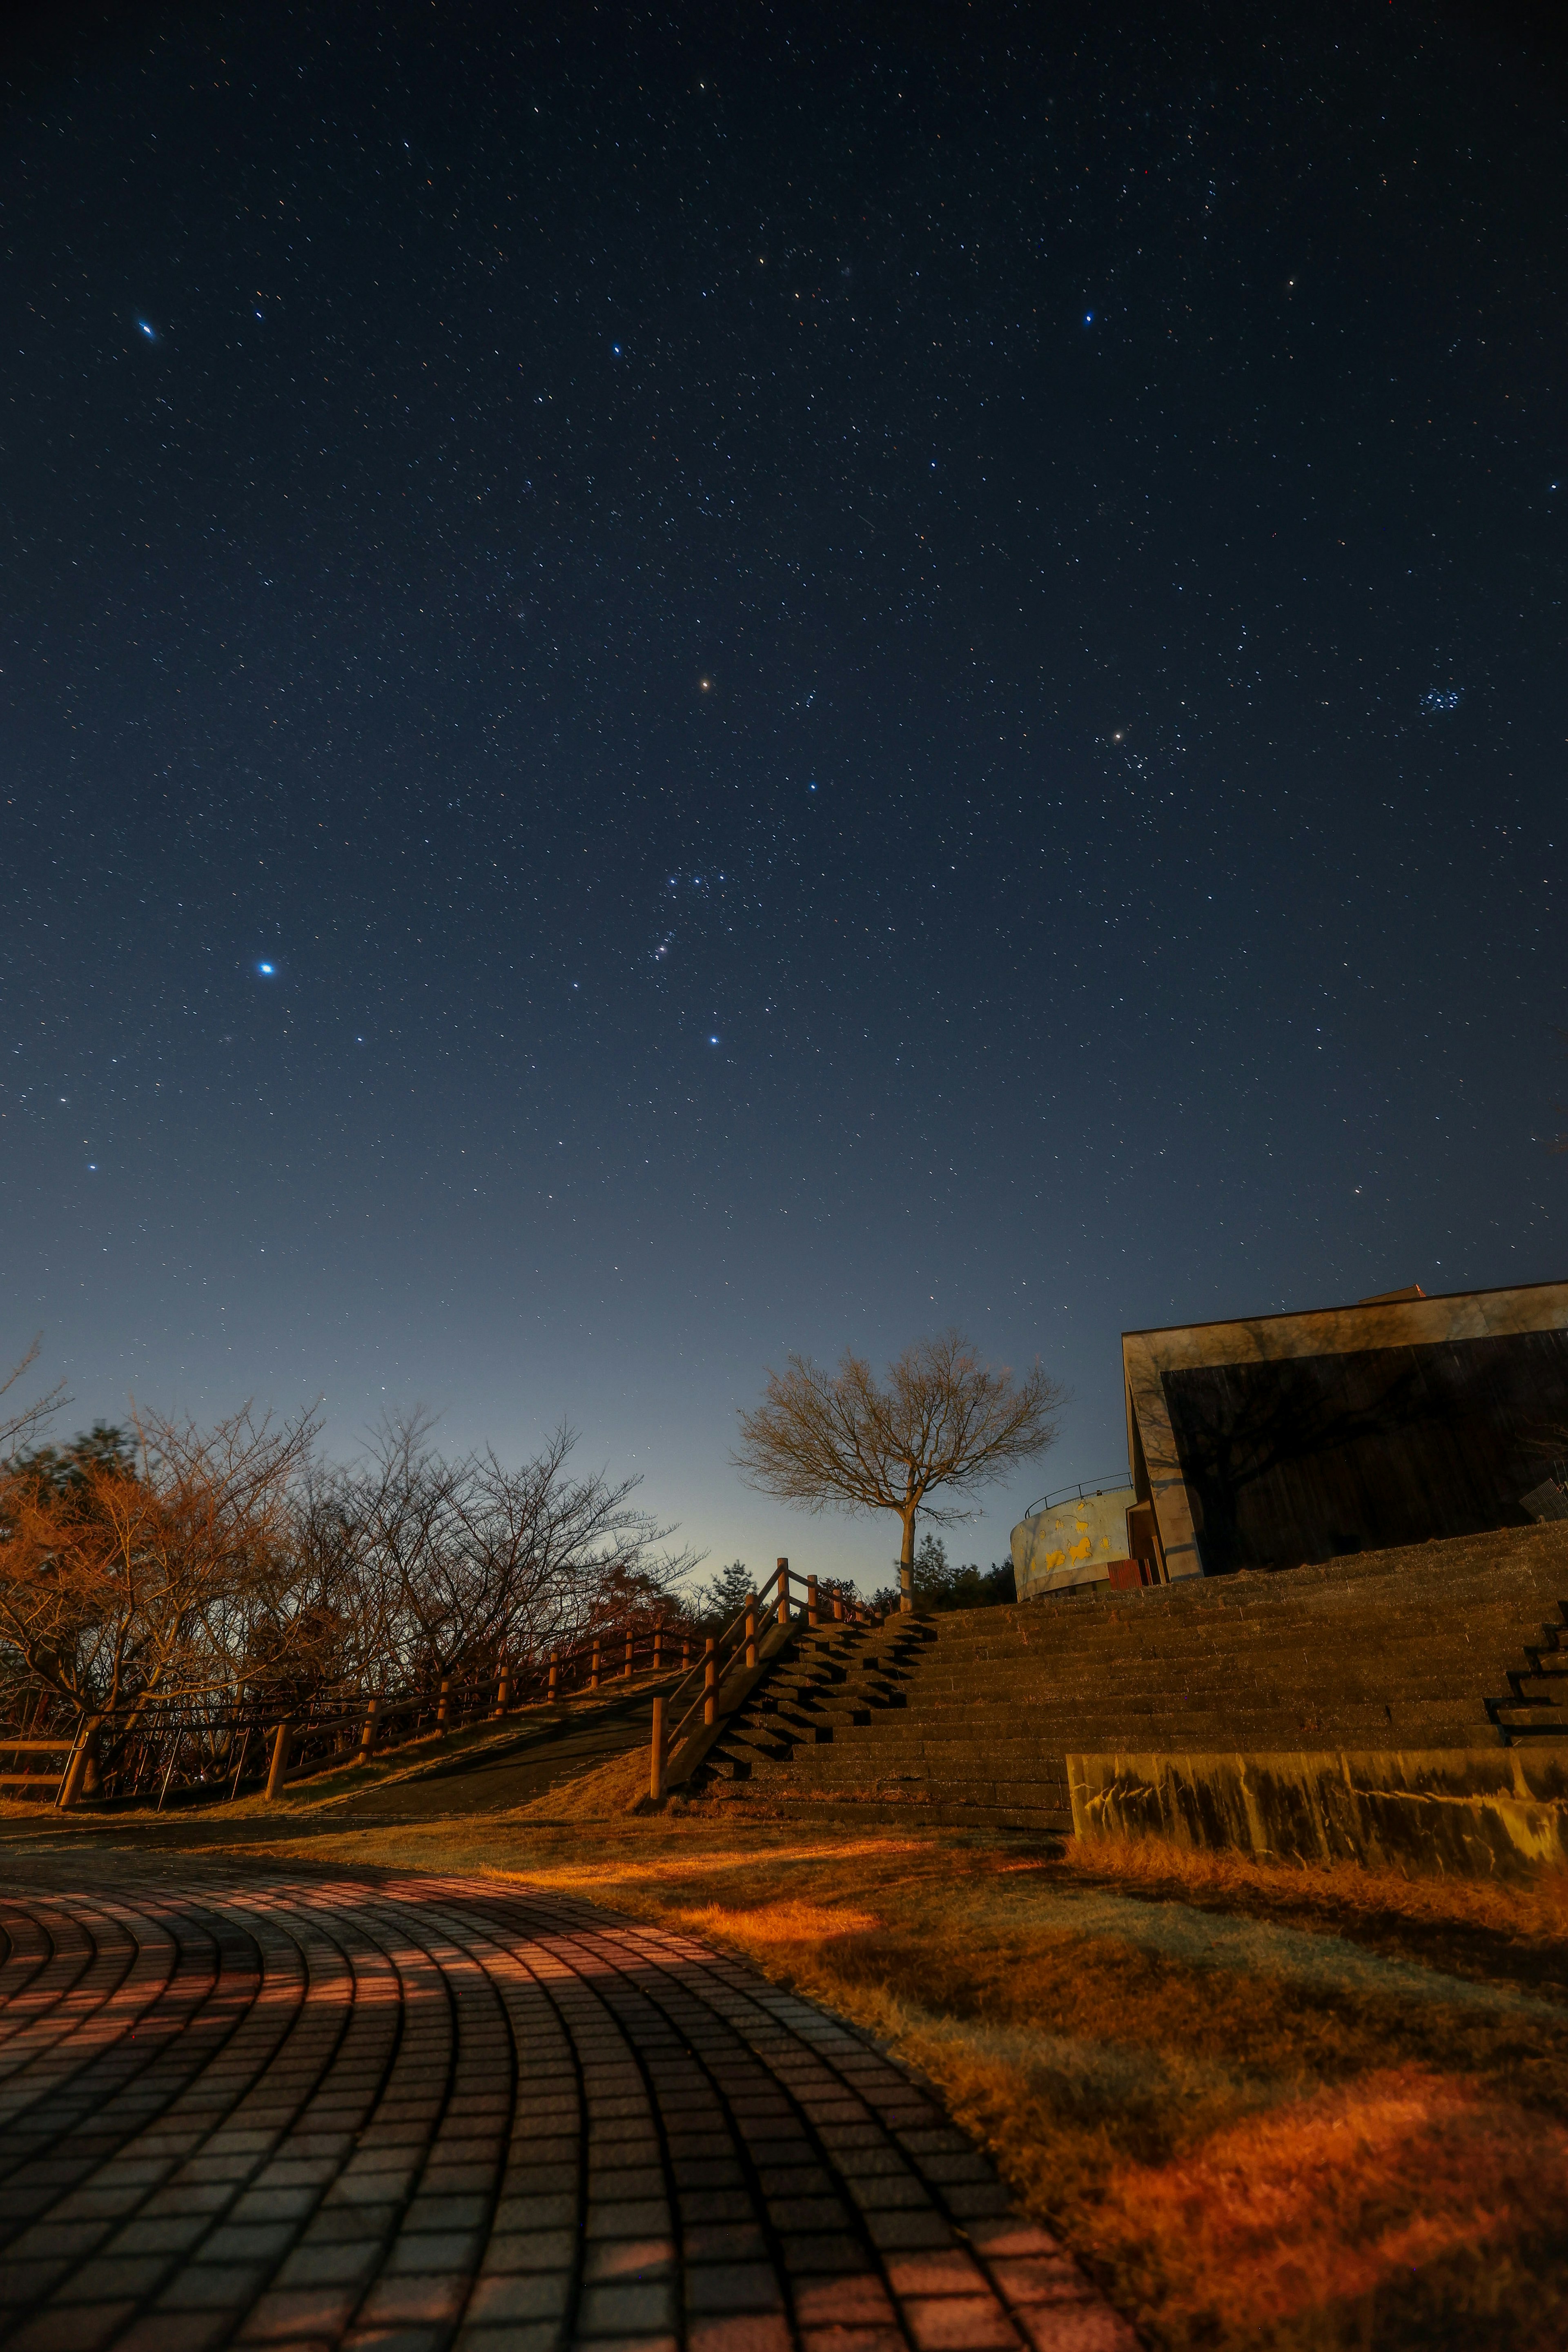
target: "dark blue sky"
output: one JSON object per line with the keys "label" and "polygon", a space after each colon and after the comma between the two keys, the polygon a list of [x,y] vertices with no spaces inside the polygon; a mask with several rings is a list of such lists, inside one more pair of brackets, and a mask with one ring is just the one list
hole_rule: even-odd
{"label": "dark blue sky", "polygon": [[788,1348],[875,1356],[953,1320],[1002,1360],[1043,1360],[1074,1391],[1058,1452],[955,1547],[990,1560],[1032,1493],[1119,1461],[1122,1328],[1563,1274],[1563,938],[1568,145],[1563,63],[1529,12],[1370,7],[696,11],[261,7],[43,14],[12,55],[4,147],[5,829],[3,1190],[12,1352],[40,1328],[72,1415],[321,1398],[340,1451],[384,1402],[441,1408],[447,1438],[523,1449],[561,1415],[714,1554],[881,1572],[894,1532],[798,1521],[743,1494],[724,1463],[735,1413]]}

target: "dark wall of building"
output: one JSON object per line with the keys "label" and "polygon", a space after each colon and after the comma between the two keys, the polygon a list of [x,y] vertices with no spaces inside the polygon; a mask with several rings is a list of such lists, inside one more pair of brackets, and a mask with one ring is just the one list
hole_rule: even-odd
{"label": "dark wall of building", "polygon": [[1568,1331],[1553,1331],[1166,1371],[1163,1377],[1173,1435],[1191,1496],[1205,1573],[1278,1566],[1526,1523],[1519,1497],[1545,1476],[1545,1454],[1568,1450]]}

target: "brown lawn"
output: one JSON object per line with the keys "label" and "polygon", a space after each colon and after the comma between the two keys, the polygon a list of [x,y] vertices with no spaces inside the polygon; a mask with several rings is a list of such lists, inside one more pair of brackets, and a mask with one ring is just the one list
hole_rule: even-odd
{"label": "brown lawn", "polygon": [[1056,2228],[1152,2345],[1184,2351],[1542,2347],[1568,2345],[1568,1892],[1553,1885],[1537,1893],[1177,1858],[1155,1848],[1072,1849],[1059,1861],[997,1837],[943,1831],[872,1832],[693,1819],[550,1823],[520,1817],[310,1839],[310,1855],[495,1871],[703,1934],[868,2028],[941,2086],[954,2115],[988,2146],[1024,2207]]}
{"label": "brown lawn", "polygon": [[954,2115],[988,2146],[1023,2207],[1053,2226],[1151,2343],[1173,2352],[1541,2352],[1568,2345],[1568,1888],[1550,1883],[1534,1892],[1178,1857],[1157,1846],[1073,1848],[1058,1859],[1016,1839],[932,1829],[881,1830],[705,1817],[551,1821],[541,1811],[337,1832],[306,1807],[267,1817],[252,1808],[146,1826],[163,1846],[235,1844],[324,1861],[486,1872],[583,1894],[624,1914],[697,1930],[860,2023],[941,2086]]}

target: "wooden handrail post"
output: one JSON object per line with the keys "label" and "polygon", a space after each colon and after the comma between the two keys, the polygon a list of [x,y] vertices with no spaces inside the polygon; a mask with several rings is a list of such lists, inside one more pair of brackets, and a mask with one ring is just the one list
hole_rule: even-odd
{"label": "wooden handrail post", "polygon": [[369,1762],[373,1752],[383,1702],[380,1694],[372,1696],[369,1702],[362,1731],[357,1763],[362,1766]]}
{"label": "wooden handrail post", "polygon": [[666,1751],[666,1702],[663,1694],[654,1697],[649,1788],[650,1800],[656,1804],[662,1802],[665,1793]]}
{"label": "wooden handrail post", "polygon": [[833,1595],[832,1607],[834,1622],[843,1622],[845,1616],[845,1609],[842,1591],[836,1590]]}
{"label": "wooden handrail post", "polygon": [[787,1558],[780,1557],[777,1563],[777,1601],[776,1622],[780,1627],[787,1626],[790,1621],[789,1596],[789,1563]]}
{"label": "wooden handrail post", "polygon": [[266,1791],[266,1801],[271,1803],[277,1801],[282,1790],[288,1767],[290,1743],[293,1726],[290,1720],[285,1719],[277,1726]]}
{"label": "wooden handrail post", "polygon": [[436,1726],[438,1734],[444,1734],[447,1725],[449,1708],[450,1675],[442,1675],[439,1685]]}
{"label": "wooden handrail post", "polygon": [[553,1652],[550,1654],[548,1675],[547,1696],[549,1703],[554,1703],[557,1696],[559,1664],[559,1655]]}
{"label": "wooden handrail post", "polygon": [[681,1664],[684,1671],[690,1666],[690,1636],[689,1632],[683,1632],[681,1639]]}
{"label": "wooden handrail post", "polygon": [[662,1650],[664,1630],[663,1620],[656,1622],[653,1634],[652,1652],[652,1659],[653,1668],[656,1673],[662,1669]]}
{"label": "wooden handrail post", "polygon": [[57,1801],[58,1810],[72,1808],[79,1800],[81,1787],[87,1772],[91,1744],[98,1735],[102,1720],[101,1716],[92,1716],[82,1725],[77,1743],[70,1753]]}
{"label": "wooden handrail post", "polygon": [[716,1720],[717,1662],[715,1636],[706,1638],[703,1690],[703,1718],[705,1727],[712,1727]]}
{"label": "wooden handrail post", "polygon": [[601,1676],[601,1643],[599,1638],[595,1636],[592,1647],[590,1688],[595,1691],[599,1690]]}
{"label": "wooden handrail post", "polygon": [[757,1596],[754,1591],[748,1596],[745,1616],[745,1664],[748,1669],[754,1668],[757,1663]]}
{"label": "wooden handrail post", "polygon": [[625,1660],[622,1672],[622,1679],[631,1678],[633,1671],[634,1643],[634,1633],[629,1630],[626,1637],[625,1651]]}
{"label": "wooden handrail post", "polygon": [[509,1711],[511,1690],[511,1664],[509,1657],[501,1662],[494,1714],[497,1718],[502,1717]]}
{"label": "wooden handrail post", "polygon": [[816,1628],[819,1622],[819,1617],[816,1578],[814,1574],[807,1577],[807,1599],[806,1605],[808,1628]]}

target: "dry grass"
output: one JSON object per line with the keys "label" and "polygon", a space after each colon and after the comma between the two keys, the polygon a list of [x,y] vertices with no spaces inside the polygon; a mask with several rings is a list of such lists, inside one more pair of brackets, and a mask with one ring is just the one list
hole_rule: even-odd
{"label": "dry grass", "polygon": [[1531,1893],[1094,1847],[1058,1861],[999,1840],[914,1827],[876,1835],[667,1819],[545,1825],[521,1816],[495,1828],[453,1822],[310,1843],[309,1853],[449,1869],[481,1867],[710,1937],[866,2026],[939,2084],[956,2116],[987,2144],[1024,2206],[1054,2226],[1152,2344],[1173,2352],[1539,2352],[1568,2342],[1568,1900],[1556,1885]]}
{"label": "dry grass", "polygon": [[[568,1816],[563,1792],[511,1816],[303,1833],[300,1817],[230,1822],[245,1851],[446,1872],[492,1872],[705,1936],[867,2028],[939,2085],[953,2115],[989,2147],[1023,2208],[1051,2224],[1159,2352],[1547,2352],[1568,2344],[1568,1887],[1552,1881],[1530,1891],[1180,1853],[1155,1846],[1070,1845],[1061,1858],[1002,1838],[904,1823],[878,1831],[685,1816],[593,1818],[608,1791],[595,1790]],[[185,1830],[164,1816],[159,1843],[178,1846]]]}
{"label": "dry grass", "polygon": [[1447,1927],[1468,1927],[1545,1943],[1568,1940],[1568,1872],[1543,1873],[1529,1886],[1513,1886],[1501,1882],[1416,1877],[1366,1870],[1352,1863],[1316,1865],[1262,1863],[1237,1853],[1188,1852],[1154,1838],[1130,1840],[1073,1840],[1066,1867],[1087,1879],[1112,1882],[1155,1895],[1177,1894],[1197,1900],[1306,1912],[1329,1908],[1343,1917],[1369,1920],[1396,1916],[1405,1921]]}
{"label": "dry grass", "polygon": [[545,1791],[521,1808],[518,1818],[541,1817],[550,1821],[612,1822],[628,1815],[648,1789],[649,1765],[647,1748],[641,1744],[627,1753],[615,1756],[564,1785]]}

